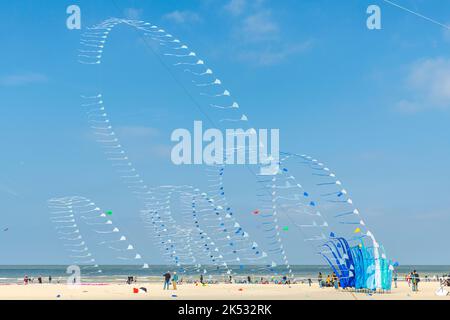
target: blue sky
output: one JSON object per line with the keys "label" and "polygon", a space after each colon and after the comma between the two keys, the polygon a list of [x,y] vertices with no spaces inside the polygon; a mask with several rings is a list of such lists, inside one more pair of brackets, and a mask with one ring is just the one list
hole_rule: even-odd
{"label": "blue sky", "polygon": [[[79,96],[92,82],[81,73],[76,57],[81,31],[65,28],[66,7],[74,3],[81,7],[83,28],[111,17],[137,18],[157,24],[186,42],[207,61],[237,97],[254,124],[262,128],[280,128],[282,149],[312,155],[324,161],[339,175],[371,229],[386,248],[389,256],[405,264],[450,264],[448,241],[450,222],[448,189],[450,152],[450,56],[450,31],[380,0],[315,0],[251,1],[247,0],[149,1],[56,1],[45,3],[26,0],[0,4],[0,38],[2,42],[0,69],[0,129],[2,140],[0,183],[0,228],[10,227],[8,231],[0,233],[0,264],[64,263],[66,259],[48,217],[47,198],[68,195],[86,195],[105,207],[112,207],[120,213],[119,220],[141,246],[151,247],[140,230],[137,206],[124,193],[89,132]],[[201,119],[201,114],[191,105],[150,53],[145,51],[135,33],[122,29],[111,44],[106,61],[117,61],[104,72],[102,81],[107,84],[111,99],[111,110],[116,112],[114,122],[133,159],[156,185],[189,181],[193,176],[173,167],[168,156],[171,130],[180,127],[191,127],[193,119]],[[437,0],[396,0],[397,3],[443,23],[450,23],[450,4]],[[366,9],[371,3],[380,5],[382,12],[382,30],[371,31],[366,28]],[[303,263],[316,262],[301,252],[291,252],[291,260]],[[244,197],[250,191],[237,188],[243,195],[235,199],[244,209],[252,210]],[[247,213],[241,220],[252,233],[259,232]],[[156,251],[149,248],[146,255],[158,262]],[[120,103],[129,105],[119,110]]]}

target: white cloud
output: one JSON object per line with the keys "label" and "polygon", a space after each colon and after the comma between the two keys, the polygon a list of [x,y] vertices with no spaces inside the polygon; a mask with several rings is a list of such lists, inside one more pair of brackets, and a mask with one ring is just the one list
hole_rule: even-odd
{"label": "white cloud", "polygon": [[409,71],[406,81],[407,88],[411,93],[411,98],[402,100],[397,103],[397,110],[405,112],[415,112],[432,109],[450,109],[450,59],[440,58],[424,59],[414,64]]}
{"label": "white cloud", "polygon": [[226,4],[220,8],[231,16],[233,26],[231,30],[232,43],[228,47],[226,51],[233,50],[233,59],[258,66],[265,66],[274,65],[282,62],[289,58],[305,51],[312,47],[312,41],[305,39],[293,41],[289,40],[282,30],[282,23],[279,19],[278,11],[272,10],[265,0],[228,0]]}
{"label": "white cloud", "polygon": [[265,2],[265,0],[230,0],[223,8],[224,10],[233,16],[239,16],[243,14],[247,13],[251,11],[256,11],[261,10]]}
{"label": "white cloud", "polygon": [[127,8],[124,10],[124,14],[127,19],[130,19],[137,20],[141,18],[143,11],[142,9],[132,8]]}
{"label": "white cloud", "polygon": [[245,38],[251,42],[258,41],[268,40],[272,39],[278,35],[279,27],[275,21],[273,20],[272,15],[270,10],[265,10],[253,14],[245,18],[243,24],[242,29],[242,33]]}
{"label": "white cloud", "polygon": [[277,64],[296,54],[301,53],[310,48],[312,43],[311,41],[306,41],[288,42],[284,40],[279,23],[275,20],[273,12],[266,6],[264,0],[256,0],[252,1],[242,0],[232,0],[223,8],[237,19],[234,24],[233,32],[235,51],[234,56],[239,60],[253,65],[266,66]]}
{"label": "white cloud", "polygon": [[232,15],[235,16],[241,15],[244,11],[247,3],[246,4],[246,0],[231,0],[228,4],[224,6],[224,9]]}
{"label": "white cloud", "polygon": [[272,11],[264,6],[264,0],[254,0],[250,1],[246,0],[230,0],[223,8],[224,10],[237,19],[234,23],[236,27],[234,30],[234,34],[240,38],[251,42],[255,42],[269,39],[276,35],[279,31],[279,27],[272,17]]}
{"label": "white cloud", "polygon": [[200,17],[197,13],[190,11],[181,11],[175,10],[177,11],[174,11],[164,15],[163,18],[179,24],[188,23],[193,23],[198,22],[202,19]]}
{"label": "white cloud", "polygon": [[37,73],[25,73],[23,74],[8,75],[6,76],[0,77],[0,86],[21,86],[30,84],[43,83],[47,82],[49,80],[48,79],[45,75]]}

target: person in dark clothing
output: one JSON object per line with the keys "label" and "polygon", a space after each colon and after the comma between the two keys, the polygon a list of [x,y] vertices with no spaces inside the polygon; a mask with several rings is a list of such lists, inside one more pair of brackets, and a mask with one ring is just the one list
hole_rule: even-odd
{"label": "person in dark clothing", "polygon": [[164,277],[164,285],[163,290],[169,290],[171,275],[169,271],[166,271],[168,272],[163,275]]}
{"label": "person in dark clothing", "polygon": [[418,284],[420,281],[420,277],[416,270],[414,270],[411,275],[412,290],[413,292],[417,292],[418,290]]}
{"label": "person in dark clothing", "polygon": [[200,283],[203,284],[204,282],[203,276],[201,273],[200,278]]}
{"label": "person in dark clothing", "polygon": [[397,288],[398,274],[396,270],[394,270],[393,275],[394,287]]}

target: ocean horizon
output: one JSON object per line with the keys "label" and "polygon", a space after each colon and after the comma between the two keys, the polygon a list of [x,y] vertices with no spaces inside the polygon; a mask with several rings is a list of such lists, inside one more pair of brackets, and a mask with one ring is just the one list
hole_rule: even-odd
{"label": "ocean horizon", "polygon": [[[187,266],[179,267],[172,265],[149,265],[149,268],[144,269],[141,265],[100,265],[97,267],[86,265],[81,265],[81,278],[82,282],[111,283],[124,283],[129,276],[137,277],[138,281],[161,281],[163,274],[168,271],[172,273],[176,271],[180,277],[189,280],[198,280],[202,273],[205,280],[215,280],[222,281],[229,277],[223,269],[219,270],[215,270],[215,266],[202,266],[200,273],[198,268],[194,266]],[[42,277],[44,283],[48,283],[49,276],[52,276],[52,282],[65,282],[69,274],[66,272],[68,265],[0,265],[0,283],[4,284],[9,283],[22,283],[24,276],[34,278],[36,283],[38,277]],[[285,266],[278,266],[269,271],[265,266],[257,265],[242,266],[234,265],[229,267],[235,280],[243,280],[250,276],[254,279],[264,278],[269,279],[273,277],[281,277],[287,274]],[[413,270],[417,270],[421,277],[439,277],[450,274],[450,265],[401,265],[396,268],[400,280],[407,274]],[[319,272],[325,275],[333,273],[331,268],[325,265],[290,265],[295,279],[299,280],[316,279]],[[207,274],[202,271],[207,269]]]}

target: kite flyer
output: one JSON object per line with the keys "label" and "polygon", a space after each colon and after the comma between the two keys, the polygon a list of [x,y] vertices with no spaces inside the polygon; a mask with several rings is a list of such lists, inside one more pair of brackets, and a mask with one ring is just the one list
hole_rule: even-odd
{"label": "kite flyer", "polygon": [[420,277],[416,270],[415,270],[411,273],[411,277],[412,291],[414,292],[418,292],[418,284],[420,281]]}
{"label": "kite flyer", "polygon": [[173,290],[177,290],[177,283],[179,279],[179,278],[176,272],[174,272],[174,274],[172,278],[172,282]]}
{"label": "kite flyer", "polygon": [[164,277],[164,285],[163,290],[169,290],[170,284],[171,275],[169,271],[168,271],[163,275]]}

